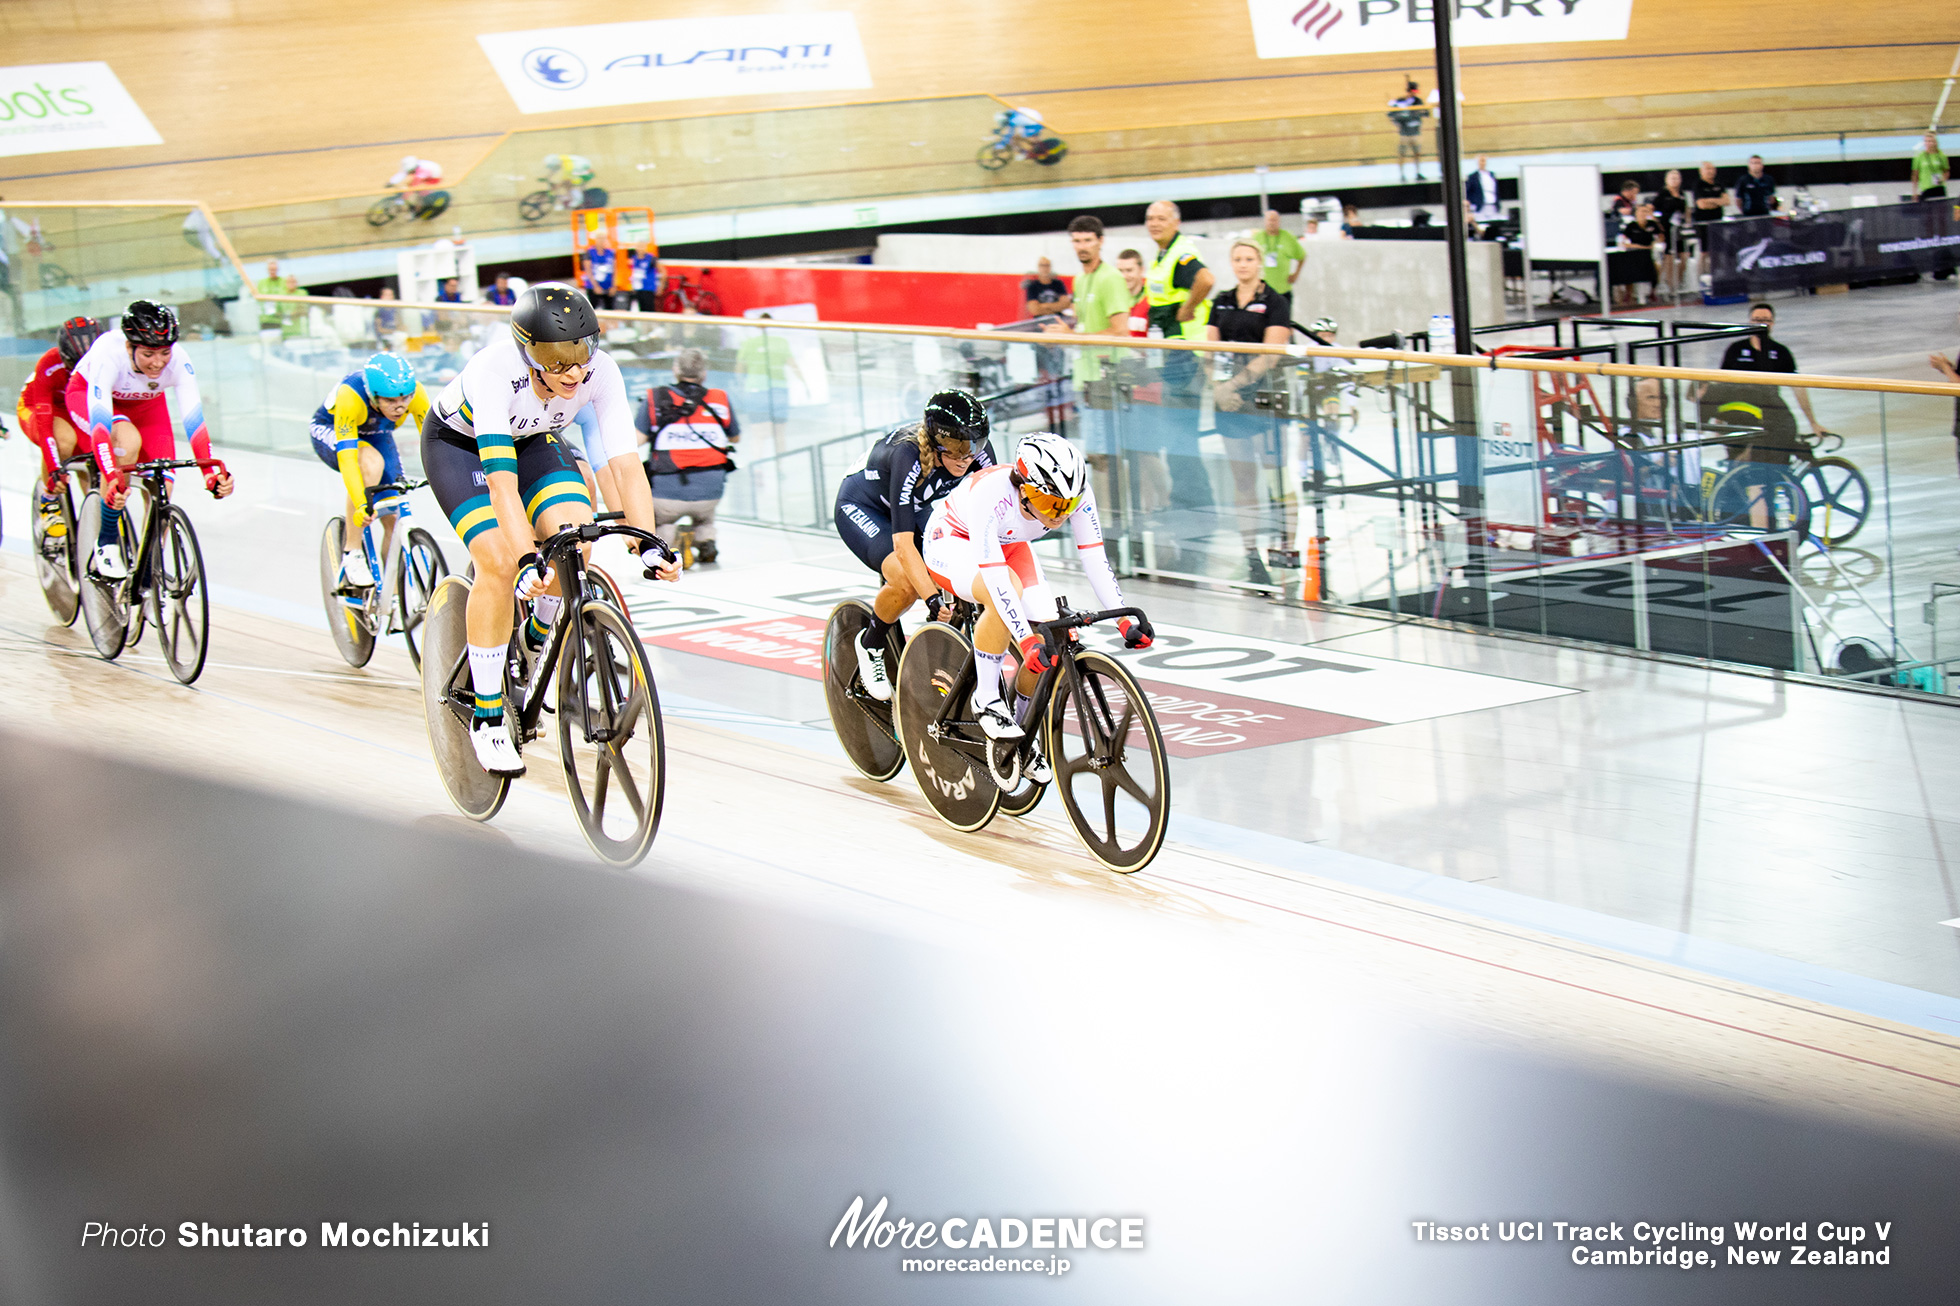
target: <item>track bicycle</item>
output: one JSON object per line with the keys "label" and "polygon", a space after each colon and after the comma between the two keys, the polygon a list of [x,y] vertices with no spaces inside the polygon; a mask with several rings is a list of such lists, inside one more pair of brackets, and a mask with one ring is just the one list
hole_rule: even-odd
{"label": "track bicycle", "polygon": [[[436,585],[449,571],[436,539],[428,532],[410,525],[411,512],[407,496],[427,480],[404,480],[366,488],[370,513],[362,534],[362,544],[375,584],[359,588],[344,582],[340,570],[345,547],[345,518],[337,516],[329,520],[323,533],[320,552],[321,590],[328,624],[340,653],[351,667],[364,667],[371,658],[378,638],[397,632],[403,633],[414,666],[419,670],[422,660],[417,636]],[[397,516],[393,531],[388,533],[378,517],[384,510]],[[388,535],[385,557],[376,542],[377,532]]]}
{"label": "track bicycle", "polygon": [[[130,574],[120,581],[102,577],[82,566],[79,599],[93,645],[104,659],[113,660],[140,641],[146,620],[155,625],[161,652],[173,676],[186,686],[197,680],[204,666],[208,645],[209,597],[199,542],[187,512],[169,501],[169,472],[186,467],[227,475],[222,460],[172,459],[144,461],[121,469],[130,486],[120,521],[122,546]],[[99,487],[85,496],[77,522],[81,541],[98,539],[104,503]],[[140,488],[145,506],[140,533],[134,525],[136,489]]]}
{"label": "track bicycle", "polygon": [[981,729],[969,704],[976,673],[971,638],[945,622],[928,624],[908,640],[895,681],[896,730],[923,796],[948,826],[968,833],[985,827],[1001,809],[1004,794],[1018,788],[1038,733],[1068,819],[1088,851],[1109,870],[1131,874],[1151,862],[1162,844],[1170,811],[1170,782],[1166,745],[1147,697],[1130,672],[1107,653],[1082,647],[1072,631],[1118,617],[1133,617],[1148,635],[1150,626],[1141,609],[1126,607],[1092,613],[1074,612],[1058,597],[1056,620],[1033,624],[1052,662],[1016,714],[1025,732],[1019,739],[990,740]]}
{"label": "track bicycle", "polygon": [[[535,655],[524,649],[522,620],[514,620],[505,675],[505,712],[519,749],[540,736],[542,714],[556,715],[558,751],[571,803],[587,842],[603,862],[624,868],[642,861],[657,831],[664,794],[664,738],[658,697],[645,649],[609,576],[585,561],[581,547],[612,534],[640,540],[670,562],[674,555],[656,535],[622,523],[620,514],[608,513],[590,523],[565,527],[540,544],[541,558],[568,597]],[[487,772],[478,764],[469,736],[475,700],[468,664],[465,613],[473,579],[450,574],[437,583],[424,620],[422,674],[426,725],[436,765],[452,801],[470,820],[487,821],[502,807],[514,777]],[[555,708],[546,704],[555,672]]]}
{"label": "track bicycle", "polygon": [[519,201],[519,214],[521,219],[528,222],[538,221],[554,211],[563,212],[607,207],[610,196],[606,188],[587,185],[582,187],[572,187],[569,191],[549,187],[526,194]]}
{"label": "track bicycle", "polygon": [[697,284],[684,275],[671,275],[657,300],[659,312],[678,315],[690,309],[704,316],[721,316],[722,304],[717,294],[703,284]]}
{"label": "track bicycle", "polygon": [[37,580],[53,615],[65,625],[73,624],[80,607],[82,550],[77,544],[77,515],[72,478],[81,476],[85,495],[92,482],[93,456],[88,454],[73,454],[62,463],[60,491],[55,500],[61,532],[50,532],[30,491],[29,507]]}
{"label": "track bicycle", "polygon": [[1796,453],[1795,478],[1811,507],[1814,537],[1827,548],[1848,542],[1860,531],[1869,515],[1872,502],[1870,484],[1856,463],[1837,454],[1844,444],[1844,436],[1831,432],[1820,432],[1813,438],[1805,440],[1804,447]]}
{"label": "track bicycle", "polygon": [[1034,138],[1020,133],[1011,126],[997,128],[991,139],[979,149],[976,161],[984,170],[995,171],[1003,169],[1015,158],[1024,158],[1044,166],[1052,166],[1059,163],[1068,152],[1068,144],[1056,137]]}
{"label": "track bicycle", "polygon": [[[869,601],[851,598],[837,605],[827,621],[823,646],[823,674],[826,702],[832,725],[852,764],[869,779],[882,782],[892,779],[905,764],[905,750],[898,737],[891,700],[881,701],[864,690],[855,647],[874,616]],[[1000,811],[1014,817],[1024,816],[1039,804],[1047,786],[1029,779],[1001,799]],[[969,602],[952,597],[950,626],[970,642],[981,609]],[[886,666],[894,671],[901,665],[906,639],[898,623],[891,624],[887,638]]]}
{"label": "track bicycle", "polygon": [[438,189],[426,193],[417,200],[411,201],[404,192],[394,192],[376,201],[366,210],[365,219],[370,226],[378,228],[388,225],[399,217],[406,217],[411,220],[427,220],[435,218],[445,211],[451,202],[450,191]]}

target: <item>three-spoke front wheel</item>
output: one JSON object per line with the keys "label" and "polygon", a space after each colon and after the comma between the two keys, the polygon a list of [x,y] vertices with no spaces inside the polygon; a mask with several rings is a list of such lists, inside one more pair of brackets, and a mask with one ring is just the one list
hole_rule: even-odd
{"label": "three-spoke front wheel", "polygon": [[1869,483],[1855,464],[1843,457],[1827,456],[1805,465],[1796,477],[1811,507],[1811,524],[1819,541],[1828,547],[1846,543],[1862,528],[1870,512],[1871,494]]}
{"label": "three-spoke front wheel", "polygon": [[1062,678],[1048,707],[1046,743],[1054,780],[1069,820],[1086,847],[1108,869],[1126,874],[1139,870],[1154,858],[1165,836],[1170,804],[1170,781],[1165,743],[1146,695],[1126,669],[1104,653],[1082,649],[1076,653],[1077,681]]}
{"label": "three-spoke front wheel", "polygon": [[558,743],[569,795],[588,843],[602,860],[619,868],[635,865],[644,857],[658,829],[664,793],[664,740],[657,692],[642,643],[627,618],[609,602],[588,599],[580,608],[581,640],[569,641],[560,656],[557,692]]}

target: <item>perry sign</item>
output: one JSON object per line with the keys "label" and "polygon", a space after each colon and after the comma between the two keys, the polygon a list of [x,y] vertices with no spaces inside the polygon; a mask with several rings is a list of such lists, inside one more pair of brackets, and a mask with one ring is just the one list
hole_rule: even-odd
{"label": "perry sign", "polygon": [[[1290,58],[1433,48],[1431,0],[1247,0],[1258,57],[1265,59]],[[1451,34],[1458,46],[1503,45],[1627,39],[1633,0],[1457,0]]]}
{"label": "perry sign", "polygon": [[852,13],[814,12],[613,23],[478,35],[478,42],[522,113],[533,113],[658,101],[863,88],[873,85]]}

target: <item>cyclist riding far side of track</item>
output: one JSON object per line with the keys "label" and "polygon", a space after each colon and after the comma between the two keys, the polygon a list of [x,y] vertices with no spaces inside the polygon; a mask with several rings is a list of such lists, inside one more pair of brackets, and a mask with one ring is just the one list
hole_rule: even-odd
{"label": "cyclist riding far side of track", "polygon": [[400,191],[408,204],[412,214],[421,208],[423,201],[429,193],[441,185],[443,178],[443,169],[439,163],[411,155],[402,157],[397,172],[385,183],[389,189]]}
{"label": "cyclist riding far side of track", "polygon": [[[117,329],[103,332],[80,358],[69,380],[66,399],[69,412],[86,416],[81,431],[101,475],[104,505],[99,536],[90,560],[90,570],[106,579],[121,580],[129,574],[120,544],[121,510],[127,494],[127,479],[120,469],[140,461],[171,460],[177,453],[165,394],[175,391],[184,431],[198,460],[211,459],[210,441],[193,366],[180,343],[178,318],[172,307],[146,299],[130,302]],[[231,475],[210,469],[205,476],[206,487],[216,499],[228,496],[234,487]]]}
{"label": "cyclist riding far side of track", "polygon": [[55,346],[46,351],[36,362],[19,395],[16,411],[22,430],[41,453],[43,474],[34,491],[35,510],[42,520],[44,535],[58,539],[67,530],[59,493],[62,463],[81,449],[86,420],[72,415],[67,406],[67,389],[70,375],[81,357],[104,331],[102,324],[91,316],[69,318],[59,329]]}
{"label": "cyclist riding far side of track", "polygon": [[[437,399],[422,427],[422,458],[431,489],[467,548],[477,571],[466,610],[466,645],[476,709],[469,737],[485,771],[515,776],[525,769],[505,718],[503,698],[504,672],[512,624],[512,596],[531,605],[526,642],[540,644],[563,599],[557,578],[542,562],[536,543],[566,526],[592,521],[589,489],[561,433],[588,403],[594,411],[585,449],[594,469],[609,469],[628,523],[651,533],[657,526],[650,488],[638,461],[631,409],[618,367],[599,347],[600,322],[590,302],[574,287],[549,282],[525,290],[511,311],[510,330],[476,353]],[[675,562],[658,568],[660,579],[678,579]]]}
{"label": "cyclist riding far side of track", "polygon": [[553,153],[543,157],[541,164],[544,171],[542,179],[556,195],[560,205],[568,210],[581,207],[584,187],[594,178],[595,172],[590,159],[582,155],[566,153]]}
{"label": "cyclist riding far side of track", "polygon": [[936,598],[940,588],[928,574],[920,546],[931,511],[974,469],[994,466],[995,456],[989,438],[989,417],[978,399],[966,391],[948,390],[932,395],[920,420],[895,426],[873,448],[863,469],[844,478],[837,495],[833,517],[840,537],[858,559],[881,577],[882,583],[873,604],[873,619],[857,642],[856,655],[865,692],[881,701],[889,701],[895,668],[885,665],[890,628],[919,600]]}
{"label": "cyclist riding far side of track", "polygon": [[[339,473],[348,495],[341,582],[362,589],[376,584],[360,539],[368,514],[367,488],[403,480],[402,466],[395,438],[397,427],[410,422],[418,430],[431,404],[407,359],[393,353],[375,353],[359,369],[343,378],[315,411],[309,428],[312,447],[322,462]],[[385,557],[398,518],[394,511],[378,510],[385,530],[380,556]]]}
{"label": "cyclist riding far side of track", "polygon": [[[1022,439],[1014,463],[981,471],[964,481],[935,509],[925,535],[924,561],[936,585],[985,607],[975,631],[976,686],[971,704],[983,731],[992,739],[1018,739],[1025,731],[1001,697],[1004,660],[1011,635],[1021,657],[1016,689],[1023,696],[1032,692],[1041,672],[1052,662],[1030,622],[1057,618],[1057,604],[1030,544],[1067,524],[1096,599],[1106,610],[1124,606],[1121,589],[1107,557],[1086,461],[1082,453],[1060,435],[1043,432]],[[1127,648],[1147,648],[1152,641],[1147,622],[1119,621]],[[1050,778],[1048,765],[1037,751],[1026,768],[1028,778],[1045,783]]]}

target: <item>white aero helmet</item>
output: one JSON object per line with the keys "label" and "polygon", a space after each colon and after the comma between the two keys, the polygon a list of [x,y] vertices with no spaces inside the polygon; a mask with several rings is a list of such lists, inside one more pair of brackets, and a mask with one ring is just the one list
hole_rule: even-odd
{"label": "white aero helmet", "polygon": [[1053,506],[1060,510],[1046,515],[1063,517],[1074,510],[1088,489],[1089,477],[1086,461],[1082,453],[1059,434],[1040,432],[1025,437],[1017,447],[1015,469],[1030,490],[1057,502]]}
{"label": "white aero helmet", "polygon": [[405,156],[400,160],[399,170],[403,172],[411,172],[415,170],[420,160],[415,156]]}

